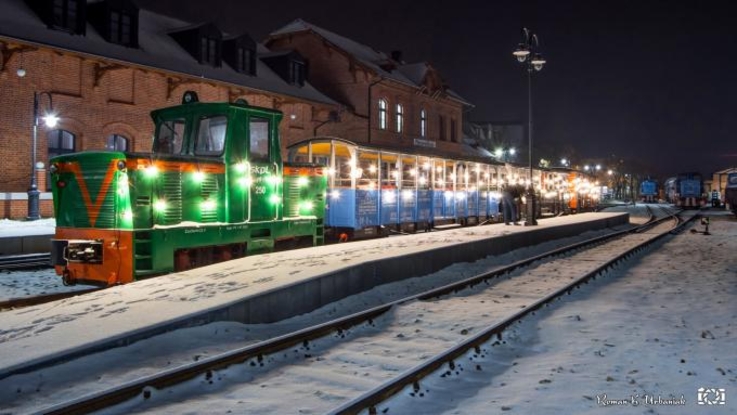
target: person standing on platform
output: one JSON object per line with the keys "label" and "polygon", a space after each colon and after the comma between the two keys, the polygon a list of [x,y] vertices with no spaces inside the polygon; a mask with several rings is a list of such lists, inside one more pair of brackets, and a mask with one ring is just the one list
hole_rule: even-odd
{"label": "person standing on platform", "polygon": [[509,189],[509,185],[504,185],[502,192],[502,202],[503,214],[505,225],[510,225],[510,221],[516,225],[518,225],[517,219],[517,215],[514,198]]}

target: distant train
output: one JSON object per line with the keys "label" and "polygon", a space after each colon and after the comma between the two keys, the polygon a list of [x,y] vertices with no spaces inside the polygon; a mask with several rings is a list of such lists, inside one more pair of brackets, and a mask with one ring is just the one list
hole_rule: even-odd
{"label": "distant train", "polygon": [[658,184],[656,180],[650,179],[646,179],[641,182],[640,187],[640,197],[642,202],[647,203],[654,203],[658,201]]}
{"label": "distant train", "polygon": [[703,199],[703,180],[701,174],[697,172],[690,172],[686,173],[682,173],[675,177],[672,177],[666,180],[664,186],[665,197],[667,202],[679,207],[688,208],[697,208],[701,207]]}
{"label": "distant train", "polygon": [[[184,270],[255,253],[371,237],[485,223],[498,219],[502,186],[529,187],[530,169],[479,157],[450,158],[433,149],[394,149],[363,145],[332,137],[314,137],[288,147],[288,161],[283,162],[279,135],[280,111],[250,106],[244,101],[212,103],[199,102],[194,92],[186,92],[181,105],[156,110],[151,113],[155,126],[152,152],[86,151],[53,157],[50,168],[57,227],[52,243],[52,262],[66,284],[82,283],[105,286],[128,283],[142,278]],[[571,169],[535,169],[531,174],[542,203],[554,204],[561,211],[565,202],[577,210],[594,206],[598,187],[583,174]]]}
{"label": "distant train", "polygon": [[727,183],[725,189],[725,202],[730,210],[737,215],[737,173],[729,173],[727,177]]}

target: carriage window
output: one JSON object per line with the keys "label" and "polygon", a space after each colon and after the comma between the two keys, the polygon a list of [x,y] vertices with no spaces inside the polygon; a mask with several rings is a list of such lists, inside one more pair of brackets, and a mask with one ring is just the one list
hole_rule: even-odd
{"label": "carriage window", "polygon": [[180,154],[182,150],[182,146],[185,123],[183,119],[178,119],[176,120],[169,120],[162,122],[159,126],[159,128],[156,141],[154,143],[153,151],[157,153],[170,154]]}
{"label": "carriage window", "polygon": [[197,140],[195,146],[195,154],[206,156],[217,156],[222,154],[224,148],[227,122],[226,116],[219,115],[212,117],[204,117],[200,120],[198,128]]}
{"label": "carriage window", "polygon": [[267,119],[253,117],[250,121],[249,129],[250,137],[250,161],[269,161],[269,123]]}

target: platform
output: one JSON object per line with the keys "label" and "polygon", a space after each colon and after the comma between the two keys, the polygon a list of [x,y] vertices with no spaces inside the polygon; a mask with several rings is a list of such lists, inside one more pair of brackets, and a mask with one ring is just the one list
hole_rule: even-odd
{"label": "platform", "polygon": [[73,354],[83,355],[118,345],[123,345],[167,331],[219,321],[236,321],[244,323],[268,323],[309,312],[334,301],[397,280],[431,274],[454,263],[471,261],[552,240],[577,235],[587,231],[628,225],[628,213],[585,213],[543,220],[535,227],[494,225],[467,227],[445,231],[400,236],[258,255],[138,282],[39,306],[0,313],[0,379],[37,368]]}

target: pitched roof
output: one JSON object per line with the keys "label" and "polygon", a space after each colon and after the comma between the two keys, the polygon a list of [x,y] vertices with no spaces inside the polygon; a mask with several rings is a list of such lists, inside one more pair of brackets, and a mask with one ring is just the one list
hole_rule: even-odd
{"label": "pitched roof", "polygon": [[[197,26],[203,23],[194,24],[142,9],[139,14],[139,48],[131,48],[107,42],[88,22],[85,36],[73,35],[48,28],[23,0],[1,0],[3,11],[0,15],[0,38],[11,39],[80,53],[129,64],[164,70],[168,72],[199,77],[205,80],[219,81],[254,90],[289,96],[309,101],[333,105],[339,104],[307,83],[302,87],[291,85],[280,77],[261,61],[257,59],[257,76],[251,76],[237,72],[224,62],[221,67],[214,67],[200,63],[186,51],[171,37],[170,33]],[[263,44],[257,44],[258,54],[270,52]]]}
{"label": "pitched roof", "polygon": [[[300,19],[297,19],[268,35],[270,39],[296,33],[311,32],[315,33],[335,46],[351,56],[366,67],[375,72],[378,76],[396,81],[419,89],[423,87],[424,78],[431,66],[426,62],[420,62],[409,64],[394,61],[391,56],[383,52],[340,35]],[[449,88],[443,88],[450,97],[467,105],[471,104]],[[387,64],[393,66],[397,70],[387,70]]]}

